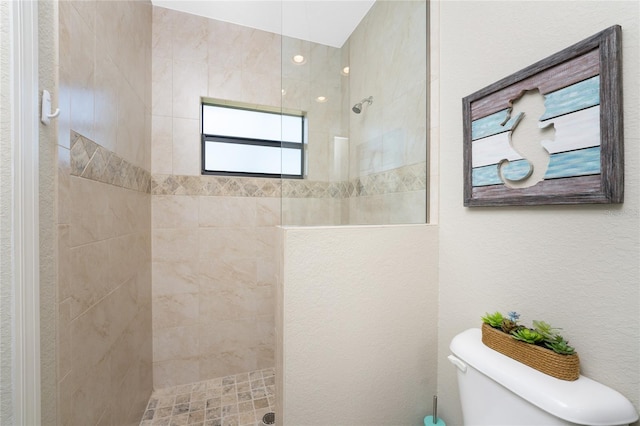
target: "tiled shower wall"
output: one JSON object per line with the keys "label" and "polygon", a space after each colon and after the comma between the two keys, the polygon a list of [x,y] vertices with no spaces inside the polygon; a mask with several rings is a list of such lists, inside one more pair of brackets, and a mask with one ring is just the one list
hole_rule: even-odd
{"label": "tiled shower wall", "polygon": [[59,88],[57,210],[58,254],[58,312],[57,329],[58,425],[132,425],[138,423],[152,389],[151,283],[150,96],[151,4],[146,2],[59,1],[59,45],[60,51]]}
{"label": "tiled shower wall", "polygon": [[152,151],[153,283],[154,387],[161,388],[266,368],[274,365],[274,310],[272,293],[275,274],[275,226],[280,223],[280,180],[221,178],[200,175],[199,105],[201,96],[239,101],[254,104],[280,106],[280,37],[274,34],[161,8],[153,7],[153,38],[152,82],[153,90]]}
{"label": "tiled shower wall", "polygon": [[[365,181],[379,181],[381,175],[388,174],[387,191],[365,193],[349,199],[349,224],[425,223],[426,217],[427,98],[426,41],[426,1],[377,1],[350,37],[350,106],[369,96],[374,96],[374,103],[360,114],[350,114],[350,166],[351,178],[358,178]],[[412,170],[411,174],[401,173],[408,169]]]}
{"label": "tiled shower wall", "polygon": [[[204,380],[274,366],[274,331],[273,281],[276,271],[275,250],[275,234],[280,218],[279,186],[271,185],[260,195],[248,196],[230,180],[207,176],[182,177],[179,188],[186,190],[177,196],[171,190],[173,178],[155,176],[153,194],[153,286],[154,386],[160,388]],[[207,191],[215,187],[215,195]]]}

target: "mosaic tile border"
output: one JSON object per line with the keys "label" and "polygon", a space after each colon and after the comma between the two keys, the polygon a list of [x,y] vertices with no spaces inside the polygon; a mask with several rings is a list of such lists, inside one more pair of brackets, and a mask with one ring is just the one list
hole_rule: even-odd
{"label": "mosaic tile border", "polygon": [[151,174],[147,171],[126,161],[114,153],[80,134],[73,132],[72,136],[70,153],[71,175],[81,177],[124,188],[146,193],[151,193]]}
{"label": "mosaic tile border", "polygon": [[151,175],[151,194],[156,195],[189,195],[249,197],[319,198],[342,199],[356,197],[378,195],[422,190],[426,190],[426,162],[424,162],[358,178],[349,181],[335,182],[328,182],[287,179],[283,180],[275,179],[213,176],[209,175],[199,176],[182,176],[159,174]]}
{"label": "mosaic tile border", "polygon": [[215,176],[208,175],[198,176],[168,175],[164,174],[153,174],[151,180],[151,193],[154,195],[197,195],[220,196],[255,197],[280,197],[282,189],[282,184],[280,179],[251,178]]}

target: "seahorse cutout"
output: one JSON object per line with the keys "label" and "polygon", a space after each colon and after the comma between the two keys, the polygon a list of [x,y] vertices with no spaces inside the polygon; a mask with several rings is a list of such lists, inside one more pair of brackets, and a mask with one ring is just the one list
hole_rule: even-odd
{"label": "seahorse cutout", "polygon": [[538,119],[545,113],[544,97],[537,88],[532,90],[523,91],[515,98],[510,101],[506,118],[500,125],[504,126],[514,116],[515,121],[509,135],[509,145],[522,156],[529,166],[528,172],[522,176],[515,179],[509,179],[504,176],[504,169],[511,162],[505,158],[498,163],[498,175],[507,187],[514,188],[525,188],[530,187],[543,180],[549,164],[550,152],[543,146],[543,141],[553,141],[555,137],[555,128],[552,122],[543,125]]}

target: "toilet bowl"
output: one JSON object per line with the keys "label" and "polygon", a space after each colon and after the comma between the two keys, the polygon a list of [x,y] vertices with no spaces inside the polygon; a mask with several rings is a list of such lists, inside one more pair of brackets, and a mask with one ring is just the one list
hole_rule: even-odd
{"label": "toilet bowl", "polygon": [[630,401],[618,392],[602,384],[583,376],[574,381],[567,381],[554,378],[531,368],[485,346],[481,340],[481,330],[473,328],[456,335],[450,345],[451,354],[448,359],[457,367],[459,392],[465,426],[542,426],[565,425],[622,426],[638,420],[638,414]]}

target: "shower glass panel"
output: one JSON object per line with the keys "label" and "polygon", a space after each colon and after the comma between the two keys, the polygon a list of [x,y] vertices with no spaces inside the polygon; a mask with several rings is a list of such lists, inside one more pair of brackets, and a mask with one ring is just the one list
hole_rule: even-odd
{"label": "shower glass panel", "polygon": [[[338,45],[329,45],[283,35],[282,40],[282,106],[284,114],[288,111],[304,114],[306,118],[303,179],[282,179],[282,224],[295,226],[426,223],[427,212],[427,3],[421,0],[398,1],[376,0],[345,41]],[[283,2],[283,29],[288,27],[286,8],[288,2]]]}

